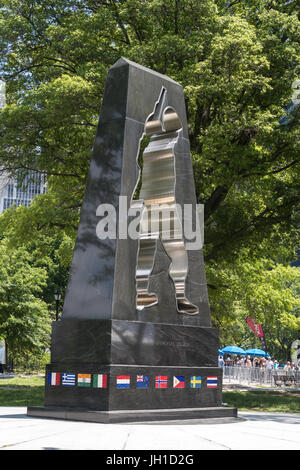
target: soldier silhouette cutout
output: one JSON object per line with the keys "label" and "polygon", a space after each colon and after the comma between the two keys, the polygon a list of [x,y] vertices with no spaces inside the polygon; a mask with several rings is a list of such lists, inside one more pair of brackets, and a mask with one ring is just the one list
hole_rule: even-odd
{"label": "soldier silhouette cutout", "polygon": [[136,187],[142,174],[142,181],[139,200],[137,201],[132,198],[131,207],[139,207],[141,211],[139,231],[137,263],[136,272],[136,308],[140,310],[158,303],[157,294],[149,292],[149,278],[153,269],[157,246],[157,241],[160,237],[164,249],[171,261],[169,269],[169,274],[174,283],[176,295],[177,309],[179,313],[194,315],[199,313],[198,308],[185,297],[185,287],[188,270],[188,259],[182,232],[182,226],[176,203],[175,188],[176,182],[175,159],[175,146],[182,133],[182,124],[176,111],[171,107],[167,105],[167,90],[163,87],[158,100],[155,105],[153,113],[146,119],[143,137],[148,136],[150,140],[142,155],[143,165]]}

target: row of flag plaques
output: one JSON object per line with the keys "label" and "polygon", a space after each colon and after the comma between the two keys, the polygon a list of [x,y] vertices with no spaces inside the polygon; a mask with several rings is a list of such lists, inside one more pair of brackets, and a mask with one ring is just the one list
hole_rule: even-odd
{"label": "row of flag plaques", "polygon": [[[50,372],[47,376],[47,384],[53,386],[74,386],[83,387],[104,388],[108,388],[108,378],[107,374],[77,374],[77,385],[76,382],[76,374],[72,373],[64,373]],[[185,388],[186,386],[193,389],[202,387],[205,379],[200,376],[192,376],[188,378],[184,376],[173,376],[173,386],[170,388]],[[127,375],[118,375],[116,378],[116,387],[119,389],[129,389],[131,385],[131,377]],[[150,388],[150,376],[146,375],[137,375],[135,384],[136,388],[145,389]],[[160,376],[155,376],[154,383],[156,389],[164,389],[168,388],[168,376],[158,375]],[[206,388],[217,388],[218,382],[218,376],[208,376],[206,379]]]}

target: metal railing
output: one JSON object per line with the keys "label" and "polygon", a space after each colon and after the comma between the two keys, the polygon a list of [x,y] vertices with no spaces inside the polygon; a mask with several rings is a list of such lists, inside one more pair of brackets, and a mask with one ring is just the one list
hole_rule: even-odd
{"label": "metal railing", "polygon": [[[288,372],[281,368],[273,370],[264,369],[256,367],[223,366],[223,384],[249,384],[266,385],[273,386],[278,385],[279,381],[276,379],[280,376],[287,377],[294,377],[294,381],[296,386],[300,386],[300,371]],[[290,382],[283,381],[282,380],[283,384],[287,384]]]}

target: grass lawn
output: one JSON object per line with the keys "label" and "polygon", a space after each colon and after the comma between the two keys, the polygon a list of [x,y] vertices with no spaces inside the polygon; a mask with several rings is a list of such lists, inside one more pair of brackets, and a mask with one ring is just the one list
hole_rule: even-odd
{"label": "grass lawn", "polygon": [[45,381],[44,377],[38,376],[20,376],[8,379],[0,379],[0,406],[39,406],[44,404],[44,385]]}
{"label": "grass lawn", "polygon": [[281,412],[300,413],[300,391],[272,391],[258,390],[252,391],[223,391],[223,402],[229,405],[237,408],[241,411],[256,411]]}
{"label": "grass lawn", "polygon": [[[230,406],[235,407],[242,411],[250,410],[255,411],[283,412],[300,413],[300,391],[278,391],[253,390],[249,391],[223,391],[223,402]],[[38,376],[20,376],[9,379],[0,379],[0,406],[43,406],[44,402],[44,377]]]}

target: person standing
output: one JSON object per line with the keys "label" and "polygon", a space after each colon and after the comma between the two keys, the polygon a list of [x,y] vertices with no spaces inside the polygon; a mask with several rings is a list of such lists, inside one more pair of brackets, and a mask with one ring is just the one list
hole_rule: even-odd
{"label": "person standing", "polygon": [[274,366],[274,364],[271,358],[272,357],[269,357],[266,362],[265,365],[266,372],[267,376],[267,380],[271,380],[271,377]]}
{"label": "person standing", "polygon": [[295,372],[296,368],[295,370],[295,365],[296,364],[292,363],[291,364],[290,374],[288,375],[295,376]]}
{"label": "person standing", "polygon": [[291,376],[289,375],[294,375],[294,373],[290,362],[288,360],[285,366],[284,365],[284,370],[286,373],[286,375]]}
{"label": "person standing", "polygon": [[245,362],[245,366],[248,368],[252,367],[252,362],[251,364],[250,356],[247,356],[247,358]]}

